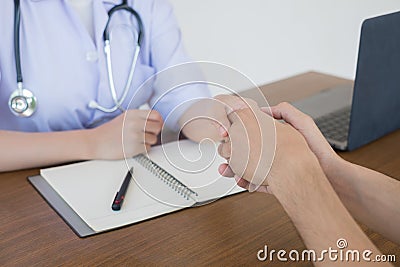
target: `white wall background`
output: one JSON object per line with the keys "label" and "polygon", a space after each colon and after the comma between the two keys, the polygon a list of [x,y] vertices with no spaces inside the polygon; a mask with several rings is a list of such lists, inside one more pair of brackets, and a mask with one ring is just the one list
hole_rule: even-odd
{"label": "white wall background", "polygon": [[260,85],[310,70],[314,70],[339,76],[353,79],[355,74],[360,27],[363,19],[373,16],[400,10],[400,0],[242,0],[169,0],[174,6],[176,15],[181,26],[186,47],[193,59],[219,62],[234,67],[250,77],[256,84]]}

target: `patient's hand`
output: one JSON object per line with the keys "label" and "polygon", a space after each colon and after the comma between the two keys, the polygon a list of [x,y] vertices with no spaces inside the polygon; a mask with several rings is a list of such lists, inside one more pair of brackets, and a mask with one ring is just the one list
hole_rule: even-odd
{"label": "patient's hand", "polygon": [[284,102],[270,108],[262,108],[263,111],[278,120],[283,120],[289,124],[303,135],[309,147],[316,156],[326,176],[330,179],[334,178],[337,169],[340,169],[345,160],[338,156],[326,140],[316,125],[312,118],[305,114],[288,103]]}
{"label": "patient's hand", "polygon": [[[215,102],[219,103],[219,104],[224,110],[223,114],[227,117],[234,111],[237,111],[243,109],[250,108],[253,110],[258,110],[259,108],[257,104],[254,100],[247,98],[243,98],[239,96],[229,95],[219,95],[214,97]],[[225,124],[224,121],[220,122],[216,123],[217,128],[219,125],[219,132],[222,137],[227,137],[228,135],[228,129],[231,125],[230,121],[226,122]]]}
{"label": "patient's hand", "polygon": [[270,185],[269,189],[264,187],[258,189],[264,192],[268,191],[273,193],[276,188],[283,188],[288,184],[295,184],[294,182],[307,176],[307,173],[320,166],[318,162],[308,146],[303,136],[295,129],[290,125],[277,122],[270,116],[264,113],[259,108],[245,108],[233,112],[228,116],[232,124],[230,129],[228,129],[229,141],[220,145],[219,150],[220,155],[229,160],[229,167],[225,164],[221,165],[219,170],[222,175],[229,176],[234,174],[238,177],[242,177],[247,183],[237,178],[240,186],[247,187],[252,191],[260,185]]}
{"label": "patient's hand", "polygon": [[[250,187],[251,183],[240,177],[234,174],[232,170],[227,163],[224,163],[220,165],[218,170],[220,174],[226,177],[233,177],[235,180],[237,185],[248,190],[252,189]],[[257,188],[253,183],[252,188],[256,188],[257,193],[258,192],[267,193],[271,193],[271,191],[269,189],[268,185],[261,185]]]}

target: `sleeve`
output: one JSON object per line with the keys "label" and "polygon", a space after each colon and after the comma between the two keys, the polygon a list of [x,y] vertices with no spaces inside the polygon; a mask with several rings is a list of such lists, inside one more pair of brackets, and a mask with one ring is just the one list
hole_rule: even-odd
{"label": "sleeve", "polygon": [[157,73],[156,81],[153,85],[154,94],[150,100],[150,105],[162,115],[167,126],[174,130],[178,130],[178,122],[180,117],[191,104],[195,101],[202,98],[209,98],[211,94],[204,80],[201,70],[198,64],[192,62],[186,53],[183,45],[181,32],[173,12],[172,6],[166,0],[155,0],[152,11],[152,22],[150,45],[150,63]]}

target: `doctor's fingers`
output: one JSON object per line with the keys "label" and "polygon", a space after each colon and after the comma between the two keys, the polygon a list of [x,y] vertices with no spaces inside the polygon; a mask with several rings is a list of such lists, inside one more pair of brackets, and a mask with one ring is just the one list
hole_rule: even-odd
{"label": "doctor's fingers", "polygon": [[161,131],[163,125],[162,121],[158,121],[148,120],[139,116],[130,116],[130,119],[126,119],[123,124],[124,131],[127,132],[141,132],[139,133],[147,132],[157,134]]}
{"label": "doctor's fingers", "polygon": [[123,144],[129,147],[132,146],[139,146],[145,144],[152,145],[156,144],[158,139],[156,134],[143,132],[143,131],[132,130],[130,131],[124,131],[123,134]]}
{"label": "doctor's fingers", "polygon": [[139,154],[144,153],[145,153],[150,150],[151,145],[149,144],[144,143],[144,138],[146,138],[142,135],[137,134],[137,135],[124,136],[123,144],[124,154],[125,157],[132,157]]}
{"label": "doctor's fingers", "polygon": [[[158,135],[153,133],[148,132],[144,132],[143,130],[132,129],[131,131],[124,131],[123,136],[124,144],[140,146],[143,146],[143,144],[148,145],[153,145],[157,144],[158,140]],[[145,152],[144,151],[142,147],[139,153]]]}
{"label": "doctor's fingers", "polygon": [[144,133],[144,143],[147,145],[152,145],[156,144],[158,140],[157,135],[150,133],[146,133],[148,132]]}
{"label": "doctor's fingers", "polygon": [[[235,180],[238,186],[239,186],[245,189],[249,190],[249,189],[251,185],[254,189],[256,186],[257,185],[252,184],[246,180],[236,175],[227,163],[224,163],[219,166],[218,170],[221,175],[225,177],[233,177]],[[259,186],[257,190],[257,192],[269,193],[273,193],[269,190],[271,189],[267,186]]]}
{"label": "doctor's fingers", "polygon": [[[221,175],[225,177],[233,177],[235,180],[238,186],[248,190],[250,186],[250,182],[234,174],[234,173],[228,164],[224,163],[220,165],[218,170]],[[259,192],[267,193],[271,193],[268,189],[268,187],[266,186],[261,186],[256,190]]]}
{"label": "doctor's fingers", "polygon": [[[255,187],[255,185],[242,178],[235,175],[234,178],[238,186],[243,188],[249,190],[250,186]],[[272,194],[272,191],[271,191],[269,186],[265,186],[265,185],[263,186],[259,186],[256,191],[258,192]]]}
{"label": "doctor's fingers", "polygon": [[162,122],[163,120],[161,115],[155,110],[145,110],[131,109],[133,110],[128,110],[125,112],[125,116],[124,118],[125,122],[141,120],[146,121],[150,120],[153,121],[157,121]]}
{"label": "doctor's fingers", "polygon": [[244,98],[239,96],[229,95],[218,95],[213,98],[220,102],[225,106],[225,110],[228,116],[231,112],[237,111],[243,109],[249,108],[254,109],[259,109],[257,103],[253,100],[248,98]]}
{"label": "doctor's fingers", "polygon": [[140,117],[148,121],[157,121],[162,122],[163,120],[162,116],[161,115],[158,111],[154,110],[139,110]]}
{"label": "doctor's fingers", "polygon": [[144,129],[144,132],[148,133],[152,133],[156,135],[158,135],[160,132],[163,126],[163,123],[160,121],[153,121],[147,120],[149,121],[145,121]]}
{"label": "doctor's fingers", "polygon": [[253,100],[248,98],[244,98],[239,96],[229,95],[218,95],[213,98],[217,101],[224,107],[225,111],[224,110],[225,115],[224,120],[217,125],[219,132],[219,134],[223,137],[229,136],[228,135],[228,129],[230,126],[232,122],[230,115],[235,112],[244,109],[252,109],[257,110],[259,109],[257,103]]}
{"label": "doctor's fingers", "polygon": [[228,142],[222,143],[218,146],[218,152],[220,156],[226,159],[230,159],[231,155],[231,143],[229,140]]}

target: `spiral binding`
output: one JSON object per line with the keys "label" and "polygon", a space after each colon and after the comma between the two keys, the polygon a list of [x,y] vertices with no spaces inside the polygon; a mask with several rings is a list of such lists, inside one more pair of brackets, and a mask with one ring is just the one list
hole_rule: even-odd
{"label": "spiral binding", "polygon": [[192,195],[198,196],[198,194],[185,185],[161,167],[142,154],[135,156],[134,159],[145,168],[174,190],[188,200],[189,200],[189,198],[195,199]]}

